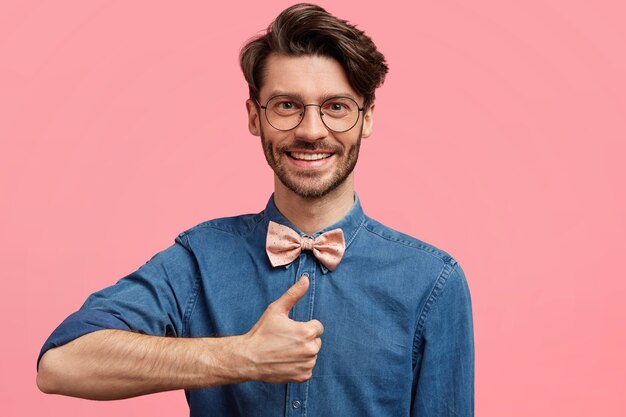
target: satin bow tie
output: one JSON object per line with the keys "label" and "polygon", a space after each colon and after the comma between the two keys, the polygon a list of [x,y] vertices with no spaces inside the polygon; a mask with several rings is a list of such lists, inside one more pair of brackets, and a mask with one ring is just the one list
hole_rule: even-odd
{"label": "satin bow tie", "polygon": [[334,270],[342,259],[345,249],[345,242],[343,233],[341,229],[337,228],[321,234],[314,239],[307,237],[302,237],[292,229],[274,222],[269,221],[266,243],[266,251],[273,267],[289,264],[299,256],[302,250],[311,250],[316,258],[329,270]]}

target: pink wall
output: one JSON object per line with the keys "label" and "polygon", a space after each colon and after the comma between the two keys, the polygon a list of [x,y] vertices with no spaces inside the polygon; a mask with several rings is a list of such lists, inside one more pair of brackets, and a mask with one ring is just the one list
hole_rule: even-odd
{"label": "pink wall", "polygon": [[[451,252],[464,267],[473,297],[476,343],[476,416],[624,416],[626,281],[622,266],[625,226],[626,58],[623,2],[603,0],[592,2],[554,0],[409,2],[393,0],[377,6],[361,1],[321,2],[328,10],[357,23],[373,37],[392,66],[386,84],[378,93],[374,136],[363,143],[356,186],[368,215]],[[172,242],[177,233],[208,218],[262,210],[273,186],[257,139],[247,134],[244,103],[247,91],[237,65],[238,49],[248,37],[264,27],[289,2],[189,2],[119,1],[31,1],[3,1],[0,10],[0,248],[2,260],[1,299],[0,414],[4,416],[167,416],[188,414],[182,391],[118,402],[98,403],[39,394],[35,384],[35,360],[41,345],[52,329],[93,291],[116,281]]]}

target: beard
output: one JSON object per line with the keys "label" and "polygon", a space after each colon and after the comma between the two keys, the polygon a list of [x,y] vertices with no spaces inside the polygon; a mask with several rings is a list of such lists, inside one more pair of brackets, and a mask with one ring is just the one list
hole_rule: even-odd
{"label": "beard", "polygon": [[[352,172],[358,159],[361,140],[360,131],[357,142],[346,149],[337,146],[333,146],[324,141],[311,142],[297,141],[274,148],[270,142],[266,140],[264,133],[261,128],[261,140],[266,160],[268,164],[285,187],[304,199],[315,199],[323,197],[343,184]],[[320,173],[313,171],[289,171],[281,161],[281,156],[286,157],[288,148],[295,148],[313,151],[320,150],[330,150],[338,160],[329,179],[318,178]]]}

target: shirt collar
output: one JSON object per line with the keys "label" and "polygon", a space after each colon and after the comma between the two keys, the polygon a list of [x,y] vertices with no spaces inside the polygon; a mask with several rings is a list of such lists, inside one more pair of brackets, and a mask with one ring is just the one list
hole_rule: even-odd
{"label": "shirt collar", "polygon": [[[330,225],[311,235],[306,234],[300,230],[282,215],[274,203],[274,194],[271,195],[264,211],[265,215],[265,228],[267,231],[267,224],[271,221],[287,226],[294,230],[301,236],[307,236],[314,238],[327,231],[339,228],[343,231],[346,245],[346,253],[365,220],[365,216],[361,206],[360,201],[356,193],[354,195],[354,203],[351,209],[345,216],[335,223]],[[325,274],[329,271],[324,265],[320,264],[323,273]],[[288,268],[291,263],[285,266]]]}

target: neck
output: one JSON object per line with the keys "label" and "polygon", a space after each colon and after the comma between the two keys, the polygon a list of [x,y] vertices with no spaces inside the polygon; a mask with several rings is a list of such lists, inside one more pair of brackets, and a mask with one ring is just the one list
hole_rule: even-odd
{"label": "neck", "polygon": [[351,174],[344,183],[326,195],[322,197],[314,199],[308,199],[297,195],[283,185],[278,178],[275,178],[275,183],[274,202],[278,210],[293,224],[304,233],[310,235],[324,228],[337,222],[348,213],[353,206],[354,202],[354,188],[353,177]]}

